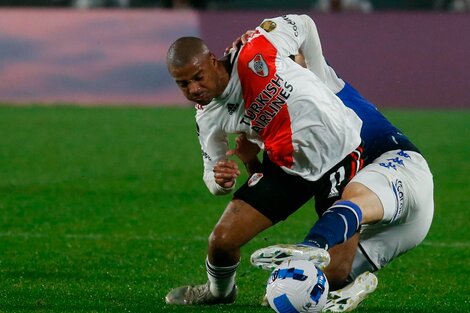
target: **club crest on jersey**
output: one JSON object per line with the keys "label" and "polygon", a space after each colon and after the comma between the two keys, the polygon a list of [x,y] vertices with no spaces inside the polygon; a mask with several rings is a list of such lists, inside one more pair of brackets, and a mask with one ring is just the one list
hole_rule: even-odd
{"label": "club crest on jersey", "polygon": [[267,77],[269,72],[268,67],[266,63],[261,54],[257,54],[248,64],[248,67],[257,75],[261,77]]}
{"label": "club crest on jersey", "polygon": [[248,185],[249,187],[253,187],[255,185],[260,181],[263,176],[263,174],[261,173],[254,173],[250,178],[248,181]]}
{"label": "club crest on jersey", "polygon": [[277,26],[275,22],[270,20],[266,20],[268,21],[264,21],[260,26],[260,28],[261,28],[267,32],[270,32],[274,30]]}

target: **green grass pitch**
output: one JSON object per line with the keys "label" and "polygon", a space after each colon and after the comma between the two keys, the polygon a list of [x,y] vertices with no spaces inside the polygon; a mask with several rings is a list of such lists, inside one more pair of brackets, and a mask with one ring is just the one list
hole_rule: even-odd
{"label": "green grass pitch", "polygon": [[[194,112],[192,108],[121,108],[58,106],[41,107],[37,106],[17,107],[2,105],[0,113],[0,312],[270,312],[269,308],[259,307],[268,273],[249,266],[249,255],[254,249],[274,243],[294,243],[301,239],[315,219],[311,202],[285,222],[263,233],[242,249],[242,262],[237,275],[240,294],[236,304],[227,306],[175,307],[165,305],[164,296],[173,287],[189,283],[202,283],[206,281],[204,263],[208,235],[230,198],[210,196],[202,180],[202,159],[195,131]],[[435,218],[429,235],[419,247],[398,259],[378,273],[380,287],[358,308],[356,312],[470,312],[470,160],[470,110],[454,111],[387,110],[386,115],[407,134],[422,150],[429,162],[435,178]]]}

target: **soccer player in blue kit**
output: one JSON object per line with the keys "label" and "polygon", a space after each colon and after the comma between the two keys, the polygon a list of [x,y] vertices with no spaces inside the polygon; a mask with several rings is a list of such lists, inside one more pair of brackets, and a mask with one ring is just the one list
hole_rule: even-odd
{"label": "soccer player in blue kit", "polygon": [[[377,286],[377,278],[369,272],[375,272],[397,257],[415,247],[424,239],[430,227],[433,213],[433,187],[432,176],[426,162],[414,145],[351,86],[338,77],[324,59],[318,34],[314,22],[307,15],[289,15],[265,20],[257,29],[246,38],[246,45],[261,40],[274,45],[280,54],[303,55],[307,69],[321,82],[319,88],[326,87],[340,99],[343,104],[354,111],[363,123],[360,134],[364,144],[364,168],[354,176],[345,178],[345,169],[342,165],[328,173],[331,184],[324,184],[320,197],[315,196],[315,205],[319,219],[300,244],[275,245],[257,250],[251,257],[252,265],[270,270],[286,259],[308,259],[324,269],[332,291],[325,310],[340,312],[353,309]],[[174,289],[165,297],[168,304],[198,304],[231,303],[236,299],[235,272],[238,263],[230,266],[216,266],[206,262],[210,285],[186,286]],[[260,205],[256,196],[249,197],[250,190],[264,176],[258,170],[261,164],[257,158],[260,145],[252,145],[256,140],[242,135],[237,141],[239,146],[227,152],[227,156],[236,154],[247,166],[251,179],[235,193],[235,197],[242,199],[257,209]],[[213,168],[213,176],[204,178],[210,189],[216,192],[231,191],[239,172],[235,162],[221,159]],[[253,58],[246,69],[253,71],[262,78],[268,70],[262,55]],[[207,92],[195,93],[195,100],[209,101]],[[302,85],[293,88],[309,88],[308,84]],[[357,169],[361,168],[363,164],[357,164]],[[213,289],[219,295],[214,297]],[[338,136],[348,135],[341,132]],[[174,77],[179,72],[173,71]]]}
{"label": "soccer player in blue kit", "polygon": [[[305,36],[302,49],[296,57],[296,61],[309,69],[322,79],[327,86],[350,108],[363,120],[361,134],[364,144],[365,167],[349,182],[350,186],[360,186],[359,191],[346,187],[343,192],[355,194],[356,204],[372,206],[383,212],[382,219],[361,226],[361,231],[348,240],[329,249],[331,260],[330,265],[324,269],[333,290],[339,289],[330,293],[330,298],[324,310],[339,312],[354,309],[367,295],[375,290],[377,279],[371,272],[376,272],[395,258],[415,247],[423,240],[429,229],[433,214],[433,191],[432,176],[427,165],[416,146],[398,129],[383,116],[372,103],[367,100],[353,87],[338,76],[324,58],[318,33],[314,22],[307,16],[290,16],[282,18],[267,19],[259,26],[270,33],[283,24],[307,25],[308,30]],[[330,225],[316,225],[311,230],[302,243],[297,245],[277,245],[257,250],[252,256],[252,263],[261,268],[270,270],[287,258],[314,258],[314,249],[309,255],[310,247],[318,247],[326,249],[337,241]],[[252,168],[256,168],[257,159],[243,152],[251,144],[241,137],[236,140],[240,150],[233,150],[232,154],[239,154]],[[249,31],[233,44],[234,49],[242,40],[245,44],[254,31]],[[370,190],[361,191],[364,187]],[[332,185],[336,178],[332,177]],[[351,194],[345,195],[351,199]],[[405,170],[410,162],[409,168]]]}

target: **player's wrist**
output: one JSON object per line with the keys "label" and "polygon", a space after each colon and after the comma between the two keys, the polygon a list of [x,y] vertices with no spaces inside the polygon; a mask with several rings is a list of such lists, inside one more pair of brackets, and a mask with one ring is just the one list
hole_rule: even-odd
{"label": "player's wrist", "polygon": [[218,183],[216,183],[218,187],[219,190],[224,191],[229,191],[233,189],[235,187],[236,183],[236,179],[231,180],[233,181],[227,181],[220,184]]}

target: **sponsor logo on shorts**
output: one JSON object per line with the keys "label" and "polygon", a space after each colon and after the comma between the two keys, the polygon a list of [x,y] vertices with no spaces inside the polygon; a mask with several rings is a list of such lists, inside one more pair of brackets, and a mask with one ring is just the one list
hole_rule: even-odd
{"label": "sponsor logo on shorts", "polygon": [[401,150],[396,154],[407,159],[411,159],[410,155],[404,151],[402,150]]}
{"label": "sponsor logo on shorts", "polygon": [[255,185],[260,181],[263,176],[263,174],[261,173],[254,173],[250,178],[248,181],[248,185],[249,187],[253,187]]}
{"label": "sponsor logo on shorts", "polygon": [[397,179],[392,184],[393,191],[396,198],[396,209],[395,213],[390,222],[391,223],[393,222],[401,216],[403,211],[404,198],[404,194],[402,181]]}
{"label": "sponsor logo on shorts", "polygon": [[254,58],[248,63],[248,67],[257,75],[261,77],[267,77],[269,73],[268,67],[266,63],[261,54],[258,54],[254,56]]}
{"label": "sponsor logo on shorts", "polygon": [[387,168],[392,169],[396,171],[397,170],[397,166],[405,166],[404,160],[402,158],[398,157],[393,157],[395,158],[388,158],[386,161],[388,162],[383,162],[378,164],[381,166]]}

